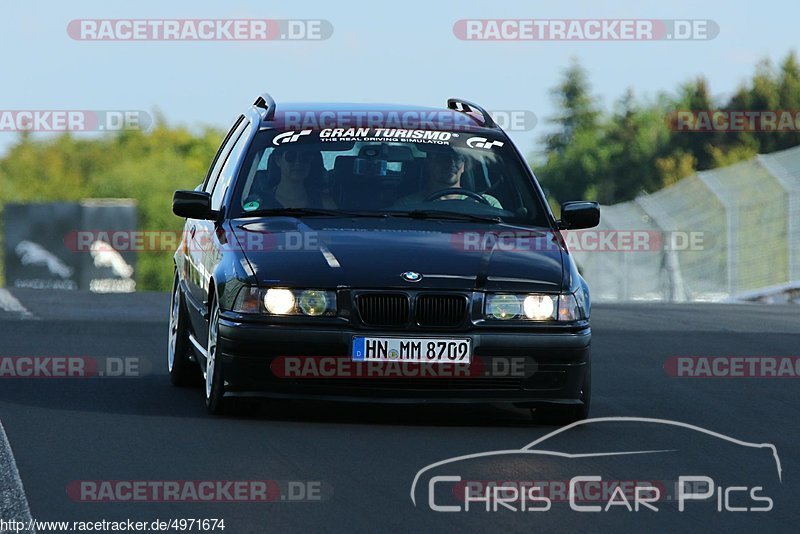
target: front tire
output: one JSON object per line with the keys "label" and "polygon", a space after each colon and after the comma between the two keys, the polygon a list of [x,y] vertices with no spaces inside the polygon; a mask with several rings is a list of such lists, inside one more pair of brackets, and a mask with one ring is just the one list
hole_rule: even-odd
{"label": "front tire", "polygon": [[225,390],[224,383],[223,368],[219,356],[219,340],[218,336],[219,328],[219,305],[214,297],[211,303],[211,309],[208,328],[208,340],[206,352],[205,391],[205,400],[207,411],[214,416],[231,412],[232,399],[224,397]]}
{"label": "front tire", "polygon": [[179,278],[176,273],[173,287],[170,310],[168,350],[168,367],[171,384],[178,387],[189,387],[197,385],[199,374],[198,366],[190,360],[190,348],[189,335],[186,312],[181,291]]}

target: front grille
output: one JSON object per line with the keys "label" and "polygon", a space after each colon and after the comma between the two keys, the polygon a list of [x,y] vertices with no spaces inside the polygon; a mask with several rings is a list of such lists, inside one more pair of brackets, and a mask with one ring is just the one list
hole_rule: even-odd
{"label": "front grille", "polygon": [[465,318],[467,306],[467,301],[465,297],[457,295],[420,295],[416,302],[415,312],[417,324],[424,327],[453,327],[461,325]]}
{"label": "front grille", "polygon": [[409,314],[409,302],[407,296],[403,294],[394,294],[381,293],[377,294],[368,294],[360,295],[357,300],[359,313],[364,324],[372,326],[402,326],[408,324]]}

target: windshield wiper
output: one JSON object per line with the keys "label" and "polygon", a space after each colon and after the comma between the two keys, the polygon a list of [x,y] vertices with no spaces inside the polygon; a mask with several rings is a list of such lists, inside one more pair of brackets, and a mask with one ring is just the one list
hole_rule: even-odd
{"label": "windshield wiper", "polygon": [[322,208],[271,208],[249,211],[242,215],[241,218],[253,217],[276,216],[302,217],[306,216],[331,217],[364,217],[383,218],[388,216],[407,217],[418,219],[463,220],[483,222],[499,223],[503,221],[499,217],[468,214],[443,210],[413,210],[409,212],[355,212]]}
{"label": "windshield wiper", "polygon": [[390,215],[395,216],[408,217],[418,219],[431,219],[454,220],[467,220],[472,221],[498,223],[502,222],[502,218],[495,216],[486,216],[441,210],[421,210],[417,209],[409,212],[390,212]]}
{"label": "windshield wiper", "polygon": [[272,208],[270,209],[260,209],[246,212],[241,218],[252,217],[275,216],[288,216],[292,217],[315,216],[344,217],[376,217],[385,216],[382,214],[375,214],[343,211],[335,209],[315,208]]}

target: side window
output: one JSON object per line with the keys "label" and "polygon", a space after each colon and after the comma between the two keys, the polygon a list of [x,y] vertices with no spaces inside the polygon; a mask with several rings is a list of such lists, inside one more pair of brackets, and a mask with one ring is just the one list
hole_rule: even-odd
{"label": "side window", "polygon": [[203,191],[207,192],[211,192],[218,176],[221,168],[226,159],[228,154],[241,131],[243,116],[240,116],[229,131],[225,139],[217,153],[204,183]]}
{"label": "side window", "polygon": [[[259,151],[253,156],[252,161],[246,160],[249,166],[243,188],[241,197],[244,203],[247,198],[255,193],[256,183],[265,177],[270,155],[274,151],[274,147],[268,147]],[[266,183],[263,183],[262,185],[266,186]],[[257,175],[260,178],[257,180]]]}
{"label": "side window", "polygon": [[216,211],[220,209],[225,193],[233,178],[235,173],[236,164],[239,160],[246,147],[252,125],[248,123],[247,126],[238,138],[228,156],[222,168],[212,193],[211,209]]}

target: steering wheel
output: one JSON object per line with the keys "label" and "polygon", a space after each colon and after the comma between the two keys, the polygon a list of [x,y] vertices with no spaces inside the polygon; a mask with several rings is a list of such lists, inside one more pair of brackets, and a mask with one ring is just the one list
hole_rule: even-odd
{"label": "steering wheel", "polygon": [[444,196],[452,195],[456,194],[468,197],[471,199],[490,206],[492,206],[487,199],[481,195],[475,192],[461,188],[449,188],[445,189],[439,190],[425,198],[425,202],[436,200]]}

